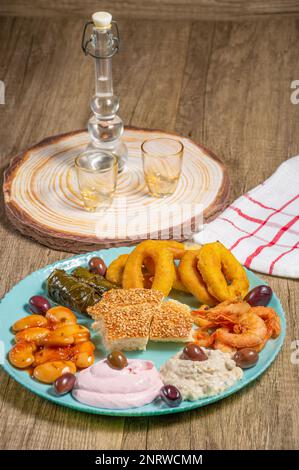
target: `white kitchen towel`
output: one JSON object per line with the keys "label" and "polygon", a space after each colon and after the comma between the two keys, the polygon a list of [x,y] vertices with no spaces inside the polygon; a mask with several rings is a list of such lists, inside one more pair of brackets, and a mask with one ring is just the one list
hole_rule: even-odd
{"label": "white kitchen towel", "polygon": [[204,226],[202,231],[194,235],[194,241],[201,244],[212,242],[218,240],[231,250],[238,260],[248,268],[264,273],[284,277],[299,278],[299,155],[283,162],[273,175],[264,182],[239,198],[233,203],[219,216],[215,220]]}

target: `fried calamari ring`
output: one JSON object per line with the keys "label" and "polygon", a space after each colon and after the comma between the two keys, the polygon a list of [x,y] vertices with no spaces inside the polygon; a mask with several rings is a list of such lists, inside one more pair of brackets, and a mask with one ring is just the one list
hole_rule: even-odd
{"label": "fried calamari ring", "polygon": [[[175,272],[175,277],[172,288],[176,290],[184,292],[189,293],[188,289],[184,286],[180,278],[178,271],[178,267],[174,262]],[[144,265],[148,271],[149,275],[154,276],[155,272],[155,266],[154,262],[152,258],[146,258],[144,261]]]}
{"label": "fried calamari ring", "polygon": [[178,269],[179,274],[181,280],[187,289],[202,303],[211,306],[215,305],[217,302],[215,298],[209,293],[200,273],[198,272],[197,267],[197,257],[200,251],[201,250],[187,250],[184,254],[180,262]]}
{"label": "fried calamari ring", "polygon": [[219,301],[232,300],[238,297],[243,298],[249,290],[249,282],[245,270],[232,253],[219,242],[205,244],[198,252],[197,261],[197,267],[204,281],[211,296],[215,297]]}
{"label": "fried calamari ring", "polygon": [[[109,266],[106,273],[106,279],[113,283],[121,286],[123,273],[129,254],[123,254],[114,260]],[[182,243],[170,240],[164,241],[157,240],[155,243],[158,248],[158,244],[164,247],[166,246],[172,252],[175,259],[180,259],[184,252],[184,246]],[[150,288],[152,283],[150,278],[153,277],[155,272],[155,266],[154,262],[152,258],[149,257],[144,259],[144,265],[148,272],[144,272],[144,283],[146,288]],[[176,268],[176,276],[173,288],[184,291],[186,291],[186,289],[183,285],[180,280]]]}
{"label": "fried calamari ring", "polygon": [[173,284],[173,289],[176,290],[187,293],[191,293],[190,292],[186,286],[184,285],[182,281],[179,272],[178,267],[175,263],[175,278]]}
{"label": "fried calamari ring", "polygon": [[[119,286],[122,286],[122,281],[123,273],[125,266],[127,260],[130,254],[124,254],[113,260],[107,269],[105,277],[111,282]],[[147,270],[144,274],[144,288],[151,288],[153,275],[149,272]],[[148,260],[151,261],[150,257]]]}
{"label": "fried calamari ring", "polygon": [[[185,252],[184,245],[178,242],[170,240],[165,240],[161,241],[155,241],[157,248],[161,244],[162,247],[166,246],[173,254],[173,259],[181,259]],[[189,293],[188,289],[184,285],[181,281],[177,266],[175,264],[175,277],[172,288],[184,292]],[[155,264],[153,259],[149,257],[144,259],[144,265],[149,273],[154,276],[155,270]]]}
{"label": "fried calamari ring", "polygon": [[122,285],[122,281],[123,273],[129,254],[124,254],[119,256],[113,261],[111,263],[107,269],[105,277],[110,282],[120,286]]}
{"label": "fried calamari ring", "polygon": [[173,255],[174,260],[175,259],[181,259],[185,251],[185,247],[183,243],[175,241],[176,240],[146,240],[146,242],[152,242],[156,247],[163,246],[161,247],[166,247],[170,250]]}
{"label": "fried calamari ring", "polygon": [[130,254],[126,263],[123,274],[122,284],[124,289],[133,288],[144,288],[144,281],[142,269],[145,258],[149,257],[153,259],[155,264],[155,273],[152,286],[152,289],[162,291],[166,297],[171,290],[175,276],[175,269],[173,259],[173,255],[169,249],[161,245],[157,246],[156,242],[151,240],[147,240],[140,243]]}

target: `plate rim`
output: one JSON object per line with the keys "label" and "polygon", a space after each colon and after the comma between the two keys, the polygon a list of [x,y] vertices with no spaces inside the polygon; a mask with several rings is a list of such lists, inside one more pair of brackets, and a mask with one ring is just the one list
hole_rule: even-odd
{"label": "plate rim", "polygon": [[[13,368],[10,364],[6,356],[3,364],[1,366],[7,374],[23,387],[32,393],[59,406],[65,407],[77,411],[103,416],[130,417],[144,417],[159,416],[180,413],[189,411],[206,406],[226,398],[236,393],[245,388],[263,374],[272,364],[281,350],[286,336],[286,315],[280,300],[274,292],[275,299],[279,306],[282,314],[279,315],[282,322],[281,335],[276,339],[277,344],[274,352],[261,368],[248,379],[244,385],[243,378],[231,387],[219,394],[209,397],[202,398],[203,403],[199,403],[200,400],[192,402],[184,401],[189,404],[181,407],[173,407],[157,408],[157,410],[142,411],[138,411],[134,408],[122,409],[108,409],[92,407],[88,405],[82,404],[74,399],[76,404],[62,402],[59,396],[55,396],[38,390],[34,390],[19,377],[18,373],[21,370]],[[125,246],[123,247],[113,247],[79,254],[59,260],[44,266],[27,275],[11,288],[0,300],[0,307],[7,297],[12,294],[15,289],[27,279],[42,274],[45,269],[51,269],[59,265],[86,257],[98,255],[102,252],[113,251],[117,252],[125,248],[131,250],[133,246]],[[256,278],[261,279],[251,270],[244,268]],[[0,314],[0,325],[3,326],[2,316]],[[265,285],[269,285],[266,281],[262,280]]]}

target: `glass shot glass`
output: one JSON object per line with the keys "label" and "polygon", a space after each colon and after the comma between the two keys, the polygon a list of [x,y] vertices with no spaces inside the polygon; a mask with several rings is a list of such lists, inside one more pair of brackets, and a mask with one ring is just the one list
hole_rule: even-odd
{"label": "glass shot glass", "polygon": [[142,154],[144,175],[150,194],[155,197],[163,197],[168,196],[174,193],[176,189],[181,172],[184,150],[184,146],[182,142],[178,140],[170,138],[152,138],[144,141],[141,146]]}
{"label": "glass shot glass", "polygon": [[114,195],[116,187],[118,170],[118,162],[116,157],[112,154],[106,152],[91,150],[87,150],[78,156],[75,160],[75,164],[80,192],[84,203],[85,209],[91,212],[107,209],[111,205]]}

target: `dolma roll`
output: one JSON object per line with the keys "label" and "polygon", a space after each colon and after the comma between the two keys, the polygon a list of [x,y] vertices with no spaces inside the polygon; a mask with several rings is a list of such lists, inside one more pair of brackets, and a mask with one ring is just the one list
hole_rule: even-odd
{"label": "dolma roll", "polygon": [[89,285],[81,281],[74,276],[69,274],[63,270],[59,269],[55,269],[50,275],[47,280],[47,289],[50,298],[57,303],[86,314],[87,307],[95,305],[101,298],[101,294]]}

